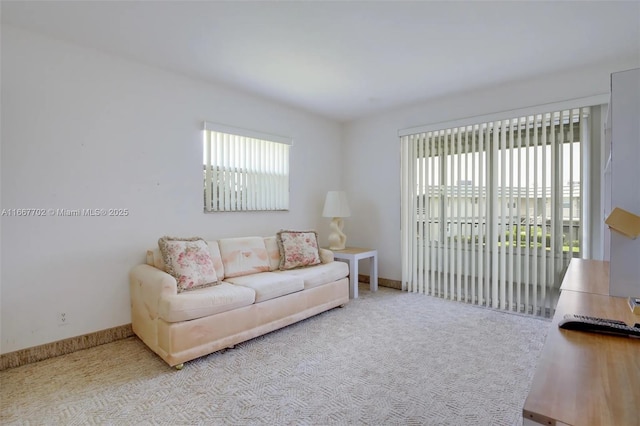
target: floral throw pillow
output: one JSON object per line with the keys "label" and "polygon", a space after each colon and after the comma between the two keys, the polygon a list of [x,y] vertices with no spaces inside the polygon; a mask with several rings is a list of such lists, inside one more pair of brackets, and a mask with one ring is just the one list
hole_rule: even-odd
{"label": "floral throw pillow", "polygon": [[281,255],[279,269],[286,270],[315,265],[321,263],[317,238],[317,233],[314,231],[283,231],[277,233],[277,239]]}
{"label": "floral throw pillow", "polygon": [[166,272],[175,277],[177,282],[178,293],[185,291],[216,285],[218,281],[213,262],[207,244],[203,239],[198,237],[190,238],[175,238],[166,236],[159,239],[158,244],[165,264]]}

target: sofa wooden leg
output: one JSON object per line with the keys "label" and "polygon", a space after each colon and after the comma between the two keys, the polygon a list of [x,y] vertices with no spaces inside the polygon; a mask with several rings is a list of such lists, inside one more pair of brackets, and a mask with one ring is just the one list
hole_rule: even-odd
{"label": "sofa wooden leg", "polygon": [[339,308],[344,308],[346,305],[346,303],[344,304],[339,305]]}
{"label": "sofa wooden leg", "polygon": [[234,349],[235,347],[235,345],[231,345],[226,348],[228,349]]}
{"label": "sofa wooden leg", "polygon": [[176,365],[173,367],[177,370],[182,370],[184,366],[184,363],[181,363]]}

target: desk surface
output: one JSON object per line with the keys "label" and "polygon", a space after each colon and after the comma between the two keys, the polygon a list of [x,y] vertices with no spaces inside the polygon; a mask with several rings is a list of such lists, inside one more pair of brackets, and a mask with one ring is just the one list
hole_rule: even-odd
{"label": "desk surface", "polygon": [[[553,425],[556,421],[572,425],[640,425],[640,340],[558,329],[557,325],[566,313],[571,313],[617,319],[633,324],[640,321],[640,316],[633,315],[624,298],[611,297],[605,294],[591,293],[584,291],[589,289],[608,293],[608,263],[596,261],[577,261],[573,259],[563,282],[563,289],[536,370],[530,391],[524,405],[523,416],[541,423],[548,421]],[[606,292],[601,285],[602,277],[606,277]]]}
{"label": "desk surface", "polygon": [[609,296],[609,263],[600,261],[589,260],[573,258],[570,263],[560,288],[561,291],[568,290],[605,295]]}

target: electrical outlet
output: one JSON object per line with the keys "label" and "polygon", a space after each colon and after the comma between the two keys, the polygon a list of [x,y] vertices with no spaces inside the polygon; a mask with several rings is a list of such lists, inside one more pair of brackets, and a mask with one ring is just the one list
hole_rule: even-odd
{"label": "electrical outlet", "polygon": [[67,325],[69,319],[67,313],[65,312],[59,312],[58,315],[58,325],[61,326]]}

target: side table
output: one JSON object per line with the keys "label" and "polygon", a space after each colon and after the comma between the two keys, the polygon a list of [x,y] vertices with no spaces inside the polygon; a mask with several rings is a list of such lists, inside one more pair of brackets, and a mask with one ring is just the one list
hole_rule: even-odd
{"label": "side table", "polygon": [[370,290],[374,292],[378,290],[377,261],[377,249],[351,247],[347,247],[342,250],[333,250],[335,260],[347,262],[349,265],[350,298],[358,298],[358,261],[364,259],[371,258],[370,265]]}

